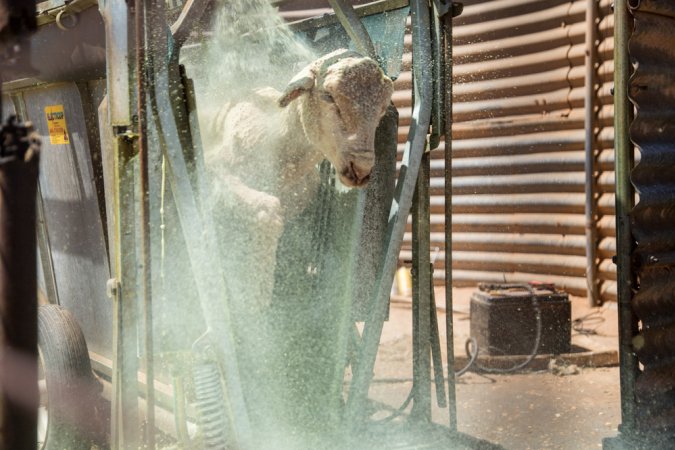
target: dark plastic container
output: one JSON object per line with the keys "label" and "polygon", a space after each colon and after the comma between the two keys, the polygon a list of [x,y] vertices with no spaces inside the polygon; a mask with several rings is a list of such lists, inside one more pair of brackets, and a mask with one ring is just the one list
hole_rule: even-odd
{"label": "dark plastic container", "polygon": [[481,284],[478,291],[472,294],[470,306],[470,335],[475,338],[481,353],[492,355],[530,355],[534,350],[537,334],[537,311],[533,298],[538,306],[541,318],[541,335],[537,354],[554,354],[569,353],[571,349],[571,304],[567,293],[557,290],[552,284]]}

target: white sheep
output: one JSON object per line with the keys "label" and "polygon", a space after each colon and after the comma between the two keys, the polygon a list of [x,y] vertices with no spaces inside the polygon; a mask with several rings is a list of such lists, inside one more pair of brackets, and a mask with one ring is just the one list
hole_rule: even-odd
{"label": "white sheep", "polygon": [[259,89],[245,101],[227,105],[208,119],[210,125],[205,147],[206,164],[213,181],[212,207],[220,216],[218,222],[226,256],[225,268],[230,294],[250,304],[267,305],[271,298],[277,244],[285,221],[300,213],[315,195],[319,186],[317,164],[326,159],[332,163],[342,184],[348,187],[364,187],[368,182],[375,159],[374,147],[375,131],[391,100],[394,85],[373,60],[343,49],[319,58],[294,76],[282,93],[270,88]]}

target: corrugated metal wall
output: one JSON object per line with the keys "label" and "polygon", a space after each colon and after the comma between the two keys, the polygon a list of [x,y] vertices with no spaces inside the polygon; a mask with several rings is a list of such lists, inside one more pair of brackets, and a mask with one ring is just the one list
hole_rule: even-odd
{"label": "corrugated metal wall", "polygon": [[[576,294],[585,294],[586,282],[584,195],[584,70],[586,1],[474,1],[466,1],[464,12],[455,22],[454,41],[453,211],[453,278],[457,285],[469,285],[481,281],[552,281]],[[611,261],[613,227],[613,176],[611,172],[598,173],[598,199],[601,233],[600,272],[607,281],[614,276]],[[605,105],[598,111],[603,129],[598,130],[598,162],[601,169],[612,171],[611,97],[603,85],[598,95]],[[439,152],[433,162],[432,194],[433,245],[443,249],[442,178],[443,163]],[[599,67],[602,81],[610,81],[612,45],[604,39],[599,44],[599,55],[605,63]],[[605,35],[611,35],[611,18],[599,24]],[[601,287],[606,299],[614,288],[605,282]],[[435,277],[439,282],[444,273],[439,260]],[[601,14],[610,16],[607,1]]]}
{"label": "corrugated metal wall", "polygon": [[[586,0],[465,0],[463,14],[454,21],[453,174],[453,278],[456,285],[472,285],[481,281],[551,281],[577,295],[586,294],[584,139],[584,112]],[[599,3],[598,86],[595,102],[599,125],[596,130],[598,258],[601,299],[614,300],[616,295],[615,268],[611,260],[614,250],[613,106],[610,91],[613,69],[613,20],[608,0]],[[437,255],[434,278],[439,285],[444,279],[443,155],[440,149],[432,152],[431,206],[432,249]],[[411,117],[411,54],[404,55],[405,70],[395,83],[394,101],[400,112],[399,149],[402,153]],[[411,240],[408,232],[401,254],[401,261],[411,258]],[[294,19],[311,16],[311,9],[283,13]],[[318,2],[305,2],[304,8]]]}
{"label": "corrugated metal wall", "polygon": [[667,443],[657,448],[672,448],[675,431],[675,278],[672,273],[675,268],[675,187],[673,180],[675,169],[675,68],[675,7],[672,3],[645,0],[632,2],[635,27],[629,43],[629,50],[635,69],[629,84],[629,95],[636,108],[636,115],[630,129],[630,137],[641,153],[641,159],[632,172],[631,179],[641,198],[631,212],[631,227],[636,244],[633,254],[634,268],[637,280],[631,307],[640,321],[640,334],[632,341],[642,368],[636,379],[637,421],[638,429],[651,439],[670,437]]}

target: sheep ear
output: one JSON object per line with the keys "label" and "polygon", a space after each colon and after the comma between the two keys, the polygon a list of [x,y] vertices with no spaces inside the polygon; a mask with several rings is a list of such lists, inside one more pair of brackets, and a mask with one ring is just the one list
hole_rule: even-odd
{"label": "sheep ear", "polygon": [[305,69],[297,75],[291,80],[278,100],[279,107],[285,107],[301,95],[309,91],[314,87],[315,77],[313,71]]}

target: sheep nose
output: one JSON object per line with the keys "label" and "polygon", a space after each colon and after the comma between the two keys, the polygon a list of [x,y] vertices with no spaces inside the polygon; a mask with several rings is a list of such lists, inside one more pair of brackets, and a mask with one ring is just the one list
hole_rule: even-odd
{"label": "sheep nose", "polygon": [[354,164],[354,162],[350,162],[348,167],[344,169],[342,174],[348,179],[354,183],[354,186],[361,187],[359,186],[364,186],[368,183],[372,170],[372,166],[365,168]]}

